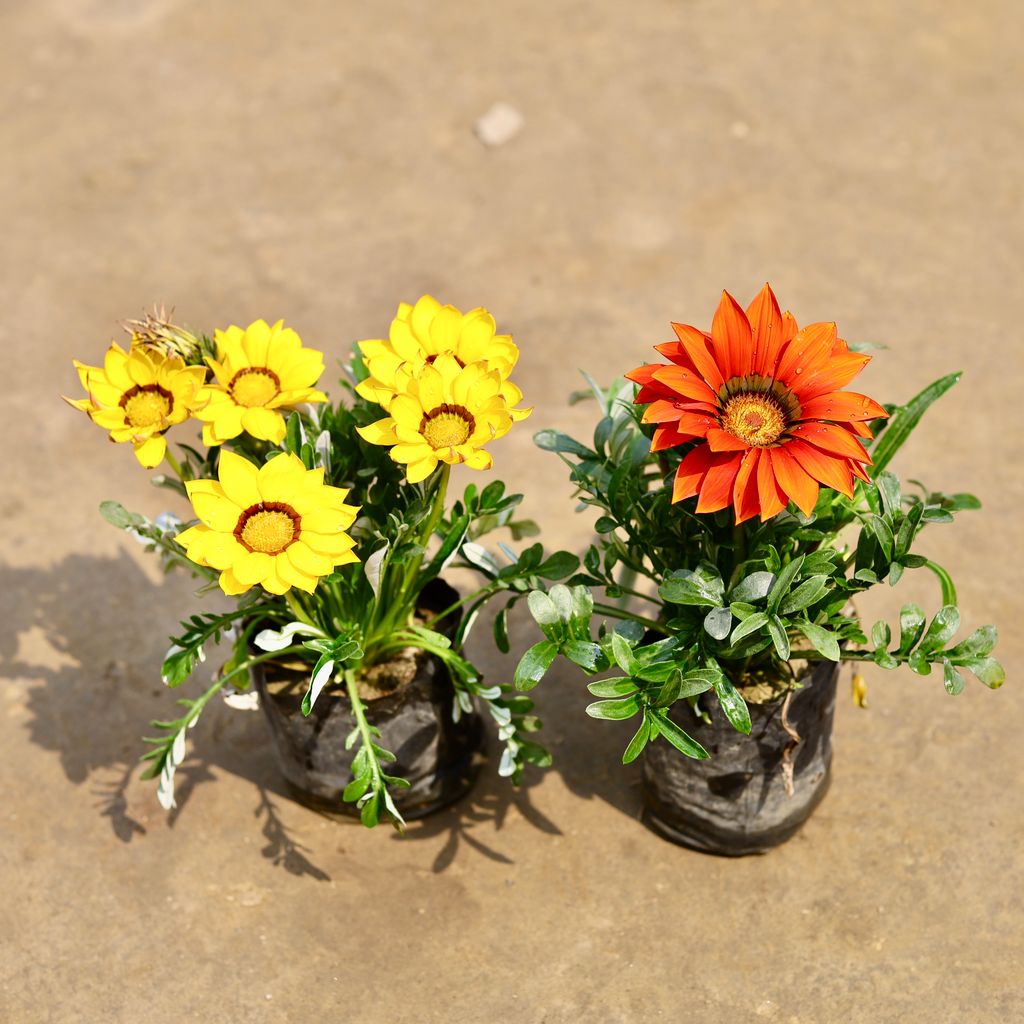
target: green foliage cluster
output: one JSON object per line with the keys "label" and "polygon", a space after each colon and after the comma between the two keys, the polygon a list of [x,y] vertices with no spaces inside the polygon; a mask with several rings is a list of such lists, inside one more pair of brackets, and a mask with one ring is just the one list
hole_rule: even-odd
{"label": "green foliage cluster", "polygon": [[[915,480],[909,492],[887,467],[928,408],[958,380],[956,373],[935,382],[903,406],[887,406],[890,417],[872,422],[870,482],[857,481],[852,498],[823,487],[813,513],[806,517],[792,506],[765,522],[734,523],[732,509],[697,515],[695,498],[672,505],[671,478],[688,448],[651,454],[651,428],[642,424],[633,384],[619,382],[604,390],[587,377],[601,413],[590,445],[550,429],[534,436],[539,447],[558,454],[568,468],[582,509],[597,510],[596,537],[568,585],[530,594],[529,609],[546,638],[525,652],[514,679],[526,691],[537,684],[560,654],[591,676],[617,669],[621,675],[590,684],[591,693],[604,698],[586,709],[594,717],[618,720],[641,715],[641,725],[626,748],[623,761],[631,761],[659,735],[690,757],[705,758],[708,753],[669,719],[668,708],[685,699],[699,716],[698,696],[711,690],[734,729],[750,733],[750,715],[741,690],[754,682],[768,682],[774,693],[800,685],[793,663],[808,660],[870,660],[887,669],[907,665],[922,676],[941,666],[946,689],[953,695],[964,690],[964,668],[993,689],[1003,684],[1004,670],[990,654],[997,640],[994,626],[981,627],[960,643],[951,644],[960,624],[955,587],[948,571],[912,549],[925,527],[952,522],[960,511],[981,507],[974,495],[934,492]],[[940,583],[943,604],[930,620],[914,603],[902,608],[898,643],[893,647],[890,627],[881,621],[866,636],[852,604],[858,594],[885,581],[894,587],[907,570],[931,571]],[[610,632],[603,619],[619,620]]]}

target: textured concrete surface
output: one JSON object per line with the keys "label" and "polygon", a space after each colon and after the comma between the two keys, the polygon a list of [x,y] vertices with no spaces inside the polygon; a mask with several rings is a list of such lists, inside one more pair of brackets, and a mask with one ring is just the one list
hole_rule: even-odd
{"label": "textured concrete surface", "polygon": [[[0,651],[0,1021],[45,1022],[571,1022],[999,1022],[1024,1019],[1019,550],[1022,250],[1022,6],[1011,2],[671,2],[343,3],[326,0],[7,0],[0,10],[5,56],[0,171],[4,461]],[[837,319],[846,337],[890,344],[864,375],[865,391],[898,401],[953,368],[967,371],[899,461],[938,487],[976,491],[986,510],[930,531],[924,548],[956,573],[968,622],[998,621],[1010,682],[996,694],[975,683],[953,700],[935,679],[870,671],[870,710],[839,705],[834,788],[805,831],[763,859],[720,861],[669,846],[639,826],[638,772],[617,765],[628,727],[585,719],[581,681],[564,671],[540,695],[558,765],[517,795],[488,774],[470,801],[397,837],[325,821],[282,795],[260,718],[215,707],[196,730],[178,812],[167,819],[133,769],[147,720],[172,706],[156,674],[167,631],[192,607],[188,580],[167,579],[94,511],[106,496],[153,513],[166,504],[130,458],[55,398],[75,385],[69,359],[96,357],[122,317],[162,300],[197,327],[285,316],[308,342],[340,353],[351,339],[380,334],[398,301],[427,291],[462,305],[487,304],[523,345],[520,382],[538,409],[530,425],[585,429],[591,411],[563,404],[579,365],[606,377],[643,359],[673,319],[708,322],[720,287],[750,297],[766,278],[801,319]],[[559,462],[536,452],[522,427],[495,450],[499,472],[522,489],[552,544],[584,545],[588,524],[573,516]],[[472,126],[497,101],[521,111],[522,131],[500,148],[485,148]],[[869,618],[913,597],[936,603],[934,586],[914,575],[866,604]],[[491,676],[510,668],[477,643]]]}

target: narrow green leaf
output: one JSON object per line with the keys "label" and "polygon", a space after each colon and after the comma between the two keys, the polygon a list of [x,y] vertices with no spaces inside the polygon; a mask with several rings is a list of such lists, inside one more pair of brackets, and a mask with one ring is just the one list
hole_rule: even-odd
{"label": "narrow green leaf", "polygon": [[958,658],[983,656],[989,654],[994,648],[998,639],[998,633],[996,627],[992,625],[986,625],[976,630],[948,652],[949,657],[954,660]]}
{"label": "narrow green leaf", "polygon": [[780,659],[784,661],[789,659],[790,651],[790,645],[785,625],[777,615],[770,615],[768,623],[768,631],[776,651]]}
{"label": "narrow green leaf", "polygon": [[767,607],[770,613],[777,612],[782,600],[790,590],[792,584],[797,577],[804,562],[804,556],[802,555],[794,559],[781,569],[771,586],[767,596]]}
{"label": "narrow green leaf", "polygon": [[1005,681],[1005,670],[998,660],[991,657],[984,657],[969,660],[963,663],[983,684],[993,689],[999,688]]}
{"label": "narrow green leaf", "polygon": [[924,612],[918,605],[908,602],[900,611],[900,641],[897,653],[901,655],[907,655],[918,642],[924,631],[926,619]]}
{"label": "narrow green leaf", "polygon": [[943,659],[944,685],[947,692],[952,695],[958,695],[965,689],[966,682],[963,676],[952,664],[948,659]]}
{"label": "narrow green leaf", "polygon": [[623,696],[637,692],[637,686],[634,680],[628,677],[614,677],[589,683],[587,689],[594,696],[607,698]]}
{"label": "narrow green leaf", "polygon": [[535,444],[543,450],[576,455],[582,457],[594,457],[596,453],[579,442],[565,434],[557,431],[548,429],[535,433],[533,439]]}
{"label": "narrow green leaf", "polygon": [[794,588],[782,603],[780,609],[781,614],[788,615],[813,605],[829,592],[828,576],[819,574],[810,577]]}
{"label": "narrow green leaf", "polygon": [[733,589],[729,596],[731,602],[749,603],[759,600],[767,595],[775,578],[774,574],[766,571],[759,571],[750,574],[742,579]]}
{"label": "narrow green leaf", "polygon": [[743,638],[764,628],[768,623],[769,619],[767,614],[763,612],[757,612],[738,624],[732,632],[730,639],[730,643],[733,647]]}
{"label": "narrow green leaf", "polygon": [[955,605],[945,605],[934,617],[923,637],[920,646],[921,651],[928,653],[941,650],[950,639],[954,636],[960,625],[960,614]]}
{"label": "narrow green leaf", "polygon": [[667,712],[657,712],[657,725],[659,734],[686,756],[698,760],[706,760],[710,756],[703,746],[686,733],[668,716]]}
{"label": "narrow green leaf", "polygon": [[743,697],[728,678],[724,674],[719,673],[714,683],[714,688],[721,707],[733,728],[748,736],[751,729],[751,721],[748,707]]}
{"label": "narrow green leaf", "polygon": [[897,407],[889,419],[881,436],[874,445],[872,454],[873,463],[868,469],[870,474],[875,477],[882,473],[891,460],[907,439],[930,405],[953,386],[960,378],[962,372],[956,372],[939,379],[924,389],[904,406]]}
{"label": "narrow green leaf", "polygon": [[632,738],[625,751],[622,758],[622,763],[627,764],[632,762],[638,757],[645,747],[650,738],[651,728],[650,719],[645,715],[643,720],[639,728]]}

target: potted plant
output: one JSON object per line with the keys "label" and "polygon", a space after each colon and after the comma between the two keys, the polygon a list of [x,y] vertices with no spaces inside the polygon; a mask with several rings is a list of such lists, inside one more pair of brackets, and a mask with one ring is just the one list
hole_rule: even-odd
{"label": "potted plant", "polygon": [[[387,339],[365,341],[344,366],[343,400],[333,404],[317,386],[324,371],[323,353],[305,346],[293,329],[261,321],[200,337],[158,312],[128,324],[130,347],[111,345],[101,368],[76,364],[87,397],[72,401],[117,442],[131,443],[143,467],[166,461],[171,471],[153,478],[191,502],[190,523],[168,514],[153,521],[106,501],[102,514],[161,556],[165,567],[184,567],[205,582],[199,594],[218,590],[231,599],[230,607],[196,613],[184,622],[162,666],[163,681],[174,689],[190,678],[210,646],[227,639],[231,653],[211,684],[196,697],[180,700],[181,716],[155,723],[146,775],[159,778],[158,797],[165,808],[173,806],[174,773],[185,755],[186,735],[213,696],[254,688],[271,729],[277,759],[288,784],[305,802],[332,810],[346,807],[370,827],[386,816],[398,826],[457,798],[471,786],[481,734],[476,704],[485,705],[505,746],[498,770],[517,782],[526,763],[547,764],[549,754],[528,735],[539,727],[529,699],[514,694],[509,684],[486,685],[464,650],[480,608],[499,594],[513,601],[547,579],[568,577],[580,564],[570,555],[545,559],[539,543],[509,555],[504,568],[477,542],[486,532],[507,527],[514,540],[537,532],[533,523],[512,519],[521,499],[497,480],[481,488],[471,481],[457,501],[448,497],[451,466],[490,470],[489,444],[530,413],[509,377],[519,352],[484,309],[461,312],[426,295],[413,305],[401,304]],[[190,419],[202,424],[202,443],[168,448],[166,430]],[[459,596],[442,578],[453,564],[478,573],[475,588]]]}
{"label": "potted plant", "polygon": [[[914,481],[905,489],[888,467],[929,406],[960,378],[958,372],[943,377],[903,405],[881,405],[864,395],[844,390],[870,358],[838,338],[835,323],[814,323],[801,329],[766,286],[746,310],[724,293],[709,331],[673,323],[676,340],[656,346],[664,361],[638,367],[608,390],[591,383],[601,414],[589,445],[548,429],[535,436],[539,446],[562,456],[583,507],[597,509],[596,540],[586,551],[581,572],[568,583],[529,594],[529,608],[546,637],[524,653],[514,680],[523,691],[534,687],[560,654],[590,674],[615,673],[588,686],[597,700],[586,709],[593,718],[637,722],[622,761],[643,757],[644,817],[662,836],[699,849],[731,855],[760,851],[784,841],[800,827],[823,796],[829,781],[832,721],[839,664],[842,660],[940,673],[949,694],[963,691],[965,669],[993,689],[1004,682],[1004,670],[992,656],[997,630],[988,625],[955,642],[960,620],[954,583],[945,569],[912,550],[921,531],[980,504],[971,494],[942,494]],[[903,606],[897,631],[879,621],[866,636],[852,602],[859,593],[919,568],[936,575],[943,603],[930,620],[916,603]]]}

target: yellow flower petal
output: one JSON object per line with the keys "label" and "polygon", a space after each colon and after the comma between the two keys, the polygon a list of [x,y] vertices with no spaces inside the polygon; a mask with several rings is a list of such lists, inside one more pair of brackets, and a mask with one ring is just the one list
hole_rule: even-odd
{"label": "yellow flower petal", "polygon": [[246,593],[252,585],[240,583],[230,570],[226,570],[220,573],[219,582],[222,591],[229,596],[235,596]]}
{"label": "yellow flower petal", "polygon": [[221,483],[228,498],[243,510],[260,502],[262,498],[258,483],[259,479],[257,467],[243,457],[231,452],[221,452],[218,474]]}
{"label": "yellow flower petal", "polygon": [[236,579],[241,583],[252,585],[260,582],[270,573],[273,563],[272,555],[256,551],[247,551],[234,560],[231,566],[232,571]]}
{"label": "yellow flower petal", "polygon": [[301,459],[290,453],[275,456],[258,471],[258,484],[263,500],[268,501],[284,500],[289,495],[303,486],[306,471]]}
{"label": "yellow flower petal", "polygon": [[223,532],[230,532],[234,530],[242,510],[225,496],[221,496],[211,493],[204,493],[193,489],[189,492],[189,496],[197,515],[201,522],[212,530]]}
{"label": "yellow flower petal", "polygon": [[391,445],[396,443],[398,439],[395,433],[395,421],[389,417],[377,421],[364,427],[357,428],[357,434],[369,443],[379,445]]}
{"label": "yellow flower petal", "polygon": [[165,456],[167,445],[163,435],[154,435],[141,442],[134,445],[134,452],[141,465],[146,468],[154,468],[159,465]]}
{"label": "yellow flower petal", "polygon": [[410,464],[406,467],[407,478],[410,483],[415,483],[427,478],[434,472],[438,464],[438,459],[435,454],[431,454],[431,456]]}
{"label": "yellow flower petal", "polygon": [[295,568],[304,573],[313,576],[321,576],[329,574],[333,568],[333,561],[325,555],[315,551],[301,539],[290,545],[286,550],[285,554]]}
{"label": "yellow flower petal", "polygon": [[286,423],[281,414],[269,409],[254,407],[244,410],[241,420],[243,429],[252,436],[258,439],[269,441],[274,444],[279,444],[284,440],[286,433]]}
{"label": "yellow flower petal", "polygon": [[246,551],[232,533],[219,532],[211,529],[209,533],[202,539],[201,553],[209,565],[219,570],[229,569]]}
{"label": "yellow flower petal", "polygon": [[276,557],[274,564],[278,577],[285,583],[310,593],[314,592],[319,576],[308,574],[300,570],[290,561],[286,553]]}

